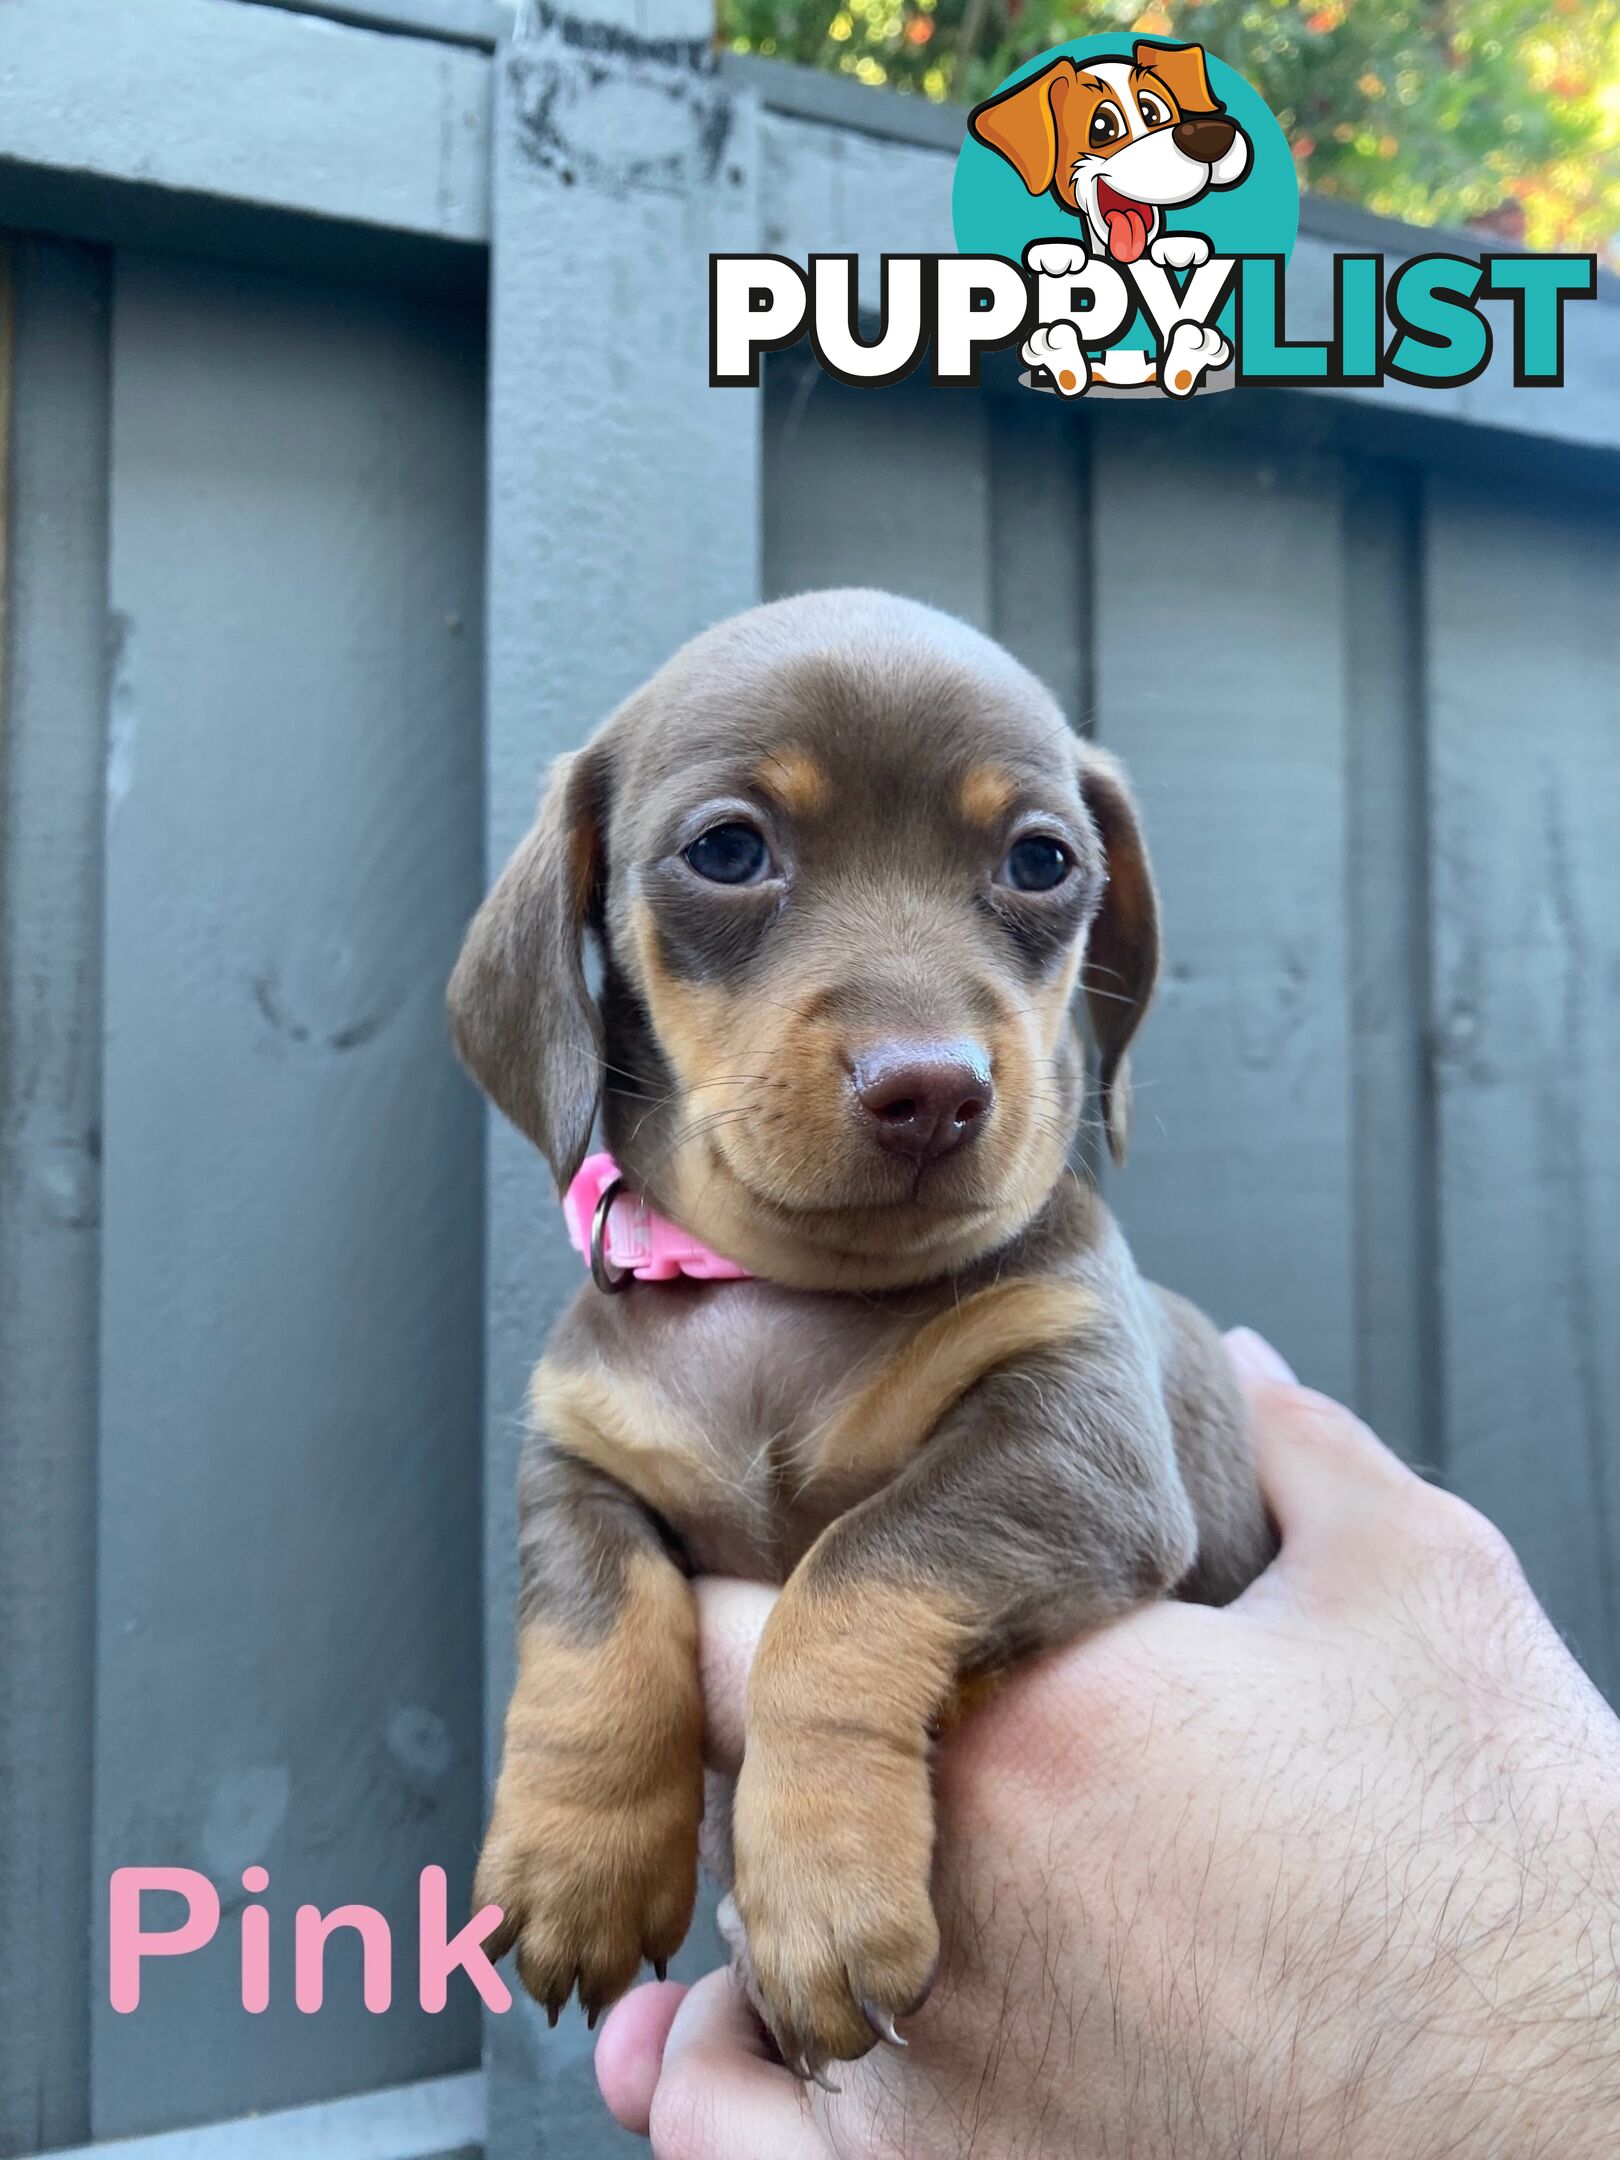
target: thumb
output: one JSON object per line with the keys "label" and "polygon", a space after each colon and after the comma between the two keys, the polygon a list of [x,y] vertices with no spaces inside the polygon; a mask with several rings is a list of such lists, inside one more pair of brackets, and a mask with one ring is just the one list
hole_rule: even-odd
{"label": "thumb", "polygon": [[761,2032],[730,1970],[720,1970],[699,1981],[682,2000],[671,2025],[650,2110],[650,2136],[655,2160],[751,2160],[766,2154],[773,2160],[831,2160],[831,2147],[814,2120],[798,2081],[783,2066],[770,2060]]}
{"label": "thumb", "polygon": [[1273,1346],[1248,1329],[1237,1329],[1226,1336],[1227,1350],[1248,1399],[1254,1436],[1256,1467],[1263,1495],[1282,1539],[1281,1553],[1259,1582],[1293,1578],[1296,1587],[1321,1579],[1320,1570],[1330,1561],[1339,1589],[1346,1571],[1358,1576],[1383,1550],[1393,1510],[1408,1506],[1427,1490],[1421,1481],[1350,1411],[1326,1396],[1299,1385]]}

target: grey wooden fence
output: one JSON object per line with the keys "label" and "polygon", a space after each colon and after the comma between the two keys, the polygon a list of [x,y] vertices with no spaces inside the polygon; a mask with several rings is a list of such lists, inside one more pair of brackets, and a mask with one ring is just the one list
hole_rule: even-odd
{"label": "grey wooden fence", "polygon": [[[0,2153],[160,2134],[156,2154],[607,2154],[582,2028],[411,2006],[415,1876],[435,1860],[464,1895],[510,1658],[513,1458],[525,1371],[573,1272],[538,1165],[453,1073],[437,1012],[443,975],[481,883],[527,821],[539,772],[695,626],[771,592],[868,579],[951,606],[1012,644],[1137,776],[1164,891],[1170,966],[1140,1057],[1138,1142],[1112,1193],[1146,1264],[1229,1320],[1244,1319],[1499,1520],[1598,1681],[1620,1689],[1620,709],[1620,308],[1610,287],[1572,323],[1565,389],[1265,395],[1070,410],[993,379],[981,392],[851,391],[784,356],[758,395],[706,389],[705,258],[711,248],[938,248],[961,117],[755,62],[709,67],[701,0],[531,17],[518,44],[494,0],[349,0],[300,11],[239,0],[0,0],[0,503],[5,565],[0,744],[0,1612]],[[396,1922],[398,2008],[372,2018],[339,1950],[321,2015],[238,2007],[231,1919],[250,1862],[266,1864],[283,1958],[295,1903],[368,1899]],[[149,1974],[134,2018],[106,2004],[106,1874],[126,1862],[200,1866],[222,1886],[228,1919],[211,1951]],[[1294,272],[1302,330],[1324,314],[1334,245],[1410,252],[1410,234],[1310,204]]]}

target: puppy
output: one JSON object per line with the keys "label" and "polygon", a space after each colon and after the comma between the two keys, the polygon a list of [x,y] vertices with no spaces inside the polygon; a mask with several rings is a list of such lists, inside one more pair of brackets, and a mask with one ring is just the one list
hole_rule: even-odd
{"label": "puppy", "polygon": [[1178,270],[1209,258],[1209,244],[1199,235],[1163,233],[1164,210],[1197,202],[1211,190],[1237,186],[1249,169],[1252,146],[1212,91],[1203,50],[1198,45],[1164,46],[1136,42],[1131,57],[1095,59],[1079,67],[1067,58],[976,107],[969,117],[970,133],[1009,162],[1033,196],[1050,192],[1065,210],[1079,218],[1093,253],[1127,266],[1143,256]]}
{"label": "puppy", "polygon": [[[592,1206],[596,1262],[536,1370],[522,1471],[519,1671],[477,1898],[500,1904],[523,1982],[554,2018],[575,1988],[591,2017],[683,1940],[694,1904],[703,1786],[692,1572],[721,1571],[782,1584],[751,1679],[745,1764],[735,1792],[733,1893],[755,1997],[785,2060],[804,2076],[863,2053],[927,1996],[940,1946],[931,1900],[930,1739],[970,1685],[1157,1596],[1230,1599],[1272,1550],[1241,1410],[1217,1337],[1191,1306],[1142,1282],[1096,1188],[1066,1166],[1082,1117],[1085,1066],[1070,1007],[1083,986],[1096,1046],[1099,1115],[1116,1159],[1128,1128],[1127,1054],[1159,965],[1155,893],[1135,810],[1116,764],[1072,735],[1048,692],[991,640],[921,604],[849,590],[758,607],[694,639],[552,775],[535,824],[473,922],[448,993],[455,1041],[474,1076],[570,1186],[599,1113],[621,1177]],[[724,1279],[625,1280],[602,1245],[649,1254],[648,1224]],[[581,961],[587,931],[601,947],[601,991],[592,998]]]}

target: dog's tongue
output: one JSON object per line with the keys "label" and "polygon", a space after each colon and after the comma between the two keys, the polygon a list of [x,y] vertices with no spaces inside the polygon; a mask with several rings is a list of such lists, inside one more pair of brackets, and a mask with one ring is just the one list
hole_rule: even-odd
{"label": "dog's tongue", "polygon": [[1105,212],[1110,256],[1122,263],[1131,264],[1141,256],[1146,246],[1150,227],[1149,213],[1142,205],[1117,203]]}

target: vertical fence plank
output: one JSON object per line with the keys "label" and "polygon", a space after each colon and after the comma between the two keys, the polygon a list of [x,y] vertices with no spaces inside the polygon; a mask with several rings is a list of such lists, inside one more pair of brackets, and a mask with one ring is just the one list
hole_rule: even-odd
{"label": "vertical fence plank", "polygon": [[101,1086],[101,846],[106,705],[107,315],[105,259],[83,250],[20,239],[0,245],[0,1108],[0,1937],[0,2152],[13,2156],[72,2141],[88,2133],[91,1721],[93,1679]]}
{"label": "vertical fence plank", "polygon": [[1340,499],[1337,469],[1148,428],[1138,407],[1100,416],[1093,465],[1098,738],[1122,754],[1138,788],[1163,900],[1166,969],[1140,1043],[1131,1163],[1109,1186],[1144,1268],[1202,1303],[1223,1323],[1242,1320],[1265,1330],[1308,1380],[1342,1395],[1354,1387],[1353,1167],[1346,931],[1346,719]]}
{"label": "vertical fence plank", "polygon": [[[119,2017],[95,1990],[92,2128],[105,2137],[277,2106],[459,2068],[477,2057],[477,2002],[461,1987],[437,2018],[415,2003],[416,1884],[424,1865],[445,1866],[452,1909],[468,1897],[479,1801],[478,1368],[481,1124],[444,1039],[442,984],[478,884],[483,335],[479,318],[309,280],[121,256],[113,285],[111,592],[118,623],[107,770],[105,1149],[95,1835],[98,1972],[105,1972],[104,1883],[121,1864],[196,1867],[219,1886],[227,1918],[207,1950],[146,1968],[139,2014]],[[394,1931],[394,2004],[386,2017],[364,2008],[353,1933],[334,1939],[319,2018],[294,2007],[289,1966],[293,1910],[370,1902]],[[254,2017],[240,2005],[235,1914],[248,1864],[270,1870],[271,2007]]]}
{"label": "vertical fence plank", "polygon": [[[491,284],[490,509],[488,604],[487,870],[494,875],[531,818],[543,768],[578,742],[688,635],[760,596],[758,396],[707,387],[708,253],[757,247],[756,111],[752,94],[722,87],[713,66],[710,13],[694,0],[645,11],[601,1],[580,13],[521,10],[514,43],[498,51]],[[486,1527],[488,1732],[495,1749],[511,1680],[516,1555],[515,1464],[526,1381],[553,1313],[579,1280],[543,1167],[528,1144],[492,1119],[488,1155]],[[642,2147],[613,2131],[594,2089],[584,2022],[574,2011],[552,2035],[521,1992],[512,2012],[486,2021],[491,2160],[554,2154],[570,2160]],[[714,1954],[700,1934],[687,1961]]]}
{"label": "vertical fence plank", "polygon": [[1421,637],[1422,596],[1417,475],[1367,463],[1358,470],[1346,500],[1346,617],[1350,736],[1350,867],[1348,928],[1351,943],[1355,1134],[1355,1240],[1358,1325],[1355,1407],[1393,1448],[1430,1470],[1440,1464],[1433,1119],[1429,1056],[1428,835]]}
{"label": "vertical fence plank", "polygon": [[993,409],[991,523],[988,543],[994,633],[1053,691],[1072,727],[1089,734],[1093,723],[1093,618],[1090,480],[1090,430],[1085,415],[1054,395],[999,400]]}
{"label": "vertical fence plank", "polygon": [[992,612],[989,437],[985,405],[980,398],[944,397],[912,381],[880,391],[852,388],[801,363],[784,362],[767,369],[764,499],[765,588],[772,597],[826,587],[869,585],[906,594],[990,629]]}
{"label": "vertical fence plank", "polygon": [[1431,813],[1445,1461],[1448,1478],[1504,1528],[1549,1610],[1601,1685],[1620,1689],[1617,1578],[1620,1532],[1620,1123],[1615,1093],[1620,1054],[1620,548],[1611,511],[1564,492],[1503,502],[1486,484],[1434,479],[1426,519],[1428,691],[1432,715]]}

